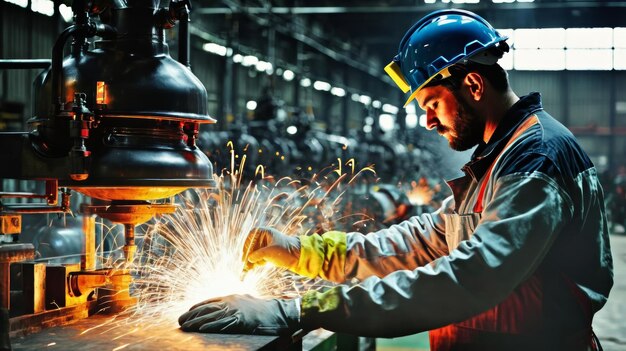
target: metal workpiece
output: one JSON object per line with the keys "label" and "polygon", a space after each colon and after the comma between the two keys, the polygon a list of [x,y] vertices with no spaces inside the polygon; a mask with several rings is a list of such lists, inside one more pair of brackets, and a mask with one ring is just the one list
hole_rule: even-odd
{"label": "metal workpiece", "polygon": [[130,295],[130,286],[133,280],[129,270],[125,269],[112,269],[110,274],[108,277],[110,283],[103,287],[98,288],[98,299],[96,307],[96,312],[103,314],[114,314],[121,313],[134,306],[137,304],[137,298]]}
{"label": "metal workpiece", "polygon": [[70,271],[67,275],[68,288],[67,293],[72,297],[79,297],[94,293],[96,288],[105,288],[103,289],[98,289],[98,305],[108,305],[117,300],[134,300],[130,295],[130,286],[132,279],[129,269],[106,268],[97,270],[89,271],[77,270],[79,271]]}
{"label": "metal workpiece", "polygon": [[104,286],[110,282],[109,276],[110,272],[108,270],[104,271],[87,271],[71,272],[68,276],[69,294],[78,297],[92,292],[96,288]]}

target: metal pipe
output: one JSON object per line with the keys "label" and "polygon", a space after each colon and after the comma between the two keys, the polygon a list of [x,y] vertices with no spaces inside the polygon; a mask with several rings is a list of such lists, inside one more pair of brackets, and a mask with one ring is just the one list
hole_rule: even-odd
{"label": "metal pipe", "polygon": [[23,192],[0,192],[0,198],[37,198],[46,199],[49,197],[48,196],[44,194],[40,194]]}
{"label": "metal pipe", "polygon": [[51,71],[52,79],[52,104],[54,108],[54,113],[55,115],[60,111],[61,103],[61,91],[62,91],[60,75],[63,68],[64,47],[68,39],[74,35],[79,29],[76,25],[72,25],[64,30],[56,40],[52,52],[52,67]]}
{"label": "metal pipe", "polygon": [[[236,123],[242,122],[240,116],[234,112],[234,106],[236,105],[233,100],[233,89],[235,82],[235,77],[234,62],[231,58],[224,60],[224,69],[221,73],[222,86],[221,115],[226,117],[226,121],[232,121]],[[228,22],[231,24],[230,29],[227,33],[227,37],[226,41],[227,47],[233,47],[233,38],[235,30],[234,31],[233,23]]]}
{"label": "metal pipe", "polygon": [[51,180],[46,180],[45,187],[45,194],[39,194],[28,192],[0,192],[0,198],[39,198],[47,200],[48,205],[55,205],[57,202],[57,198],[58,180],[54,179],[49,179]]}
{"label": "metal pipe", "polygon": [[[373,13],[377,14],[384,13],[416,13],[429,12],[438,9],[445,9],[450,7],[444,3],[440,3],[427,6],[304,6],[282,7],[273,7],[269,9],[272,14],[305,15]],[[565,2],[513,3],[508,4],[506,3],[498,4],[498,10],[517,10],[524,9],[535,10],[559,8],[568,8],[572,9],[581,8],[621,8],[626,7],[626,3],[619,1],[604,2],[590,1],[567,1]],[[268,12],[268,8],[259,6],[255,7],[247,6],[239,6],[235,7],[226,5],[228,7],[207,7],[199,9],[194,13],[205,15],[227,15],[243,13],[256,14],[263,14]],[[473,10],[488,10],[493,8],[491,4],[477,4],[472,7]]]}
{"label": "metal pipe", "polygon": [[[61,206],[42,206],[20,205],[4,205],[2,208],[3,212],[22,214],[53,213],[68,213],[71,211],[70,206],[70,198],[71,194],[69,190],[64,190],[66,191],[62,191]],[[48,199],[48,203],[50,204],[50,198],[48,193],[48,196],[43,197]],[[56,180],[52,180],[52,182],[56,182]]]}
{"label": "metal pipe", "polygon": [[16,213],[21,214],[34,214],[55,213],[65,213],[69,212],[61,206],[30,206],[8,205],[4,205],[4,212]]}
{"label": "metal pipe", "polygon": [[[58,260],[76,258],[81,258],[85,255],[82,253],[79,253],[75,254],[71,254],[41,258],[34,259],[31,261],[36,262],[42,262],[49,263],[53,261]],[[101,251],[99,252],[100,256],[104,258],[104,254],[110,254],[117,253],[119,249],[113,249],[115,250]]]}
{"label": "metal pipe", "polygon": [[95,227],[95,216],[91,215],[83,215],[83,235],[84,239],[83,248],[84,255],[81,255],[81,270],[92,270],[96,269],[96,250]]}
{"label": "metal pipe", "polygon": [[135,251],[136,253],[135,236],[135,224],[126,223],[124,224],[125,232],[125,244],[122,249],[127,263],[132,263],[134,259]]}
{"label": "metal pipe", "polygon": [[0,69],[48,69],[51,65],[51,59],[2,59],[0,62]]}
{"label": "metal pipe", "polygon": [[189,68],[190,68],[190,37],[189,24],[190,20],[189,13],[189,9],[187,5],[184,5],[184,10],[181,11],[179,31],[178,56],[178,61],[182,64]]}

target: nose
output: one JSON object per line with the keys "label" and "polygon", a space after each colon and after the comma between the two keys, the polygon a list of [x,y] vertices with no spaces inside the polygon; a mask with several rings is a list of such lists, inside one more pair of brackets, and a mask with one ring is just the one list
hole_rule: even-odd
{"label": "nose", "polygon": [[432,109],[427,109],[426,112],[426,128],[429,130],[435,129],[438,125],[439,121],[437,117]]}

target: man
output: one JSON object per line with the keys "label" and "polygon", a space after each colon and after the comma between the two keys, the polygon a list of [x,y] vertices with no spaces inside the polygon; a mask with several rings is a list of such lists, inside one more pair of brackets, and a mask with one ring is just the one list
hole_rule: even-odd
{"label": "man", "polygon": [[253,230],[248,239],[247,268],[268,261],[308,277],[319,277],[340,283],[355,277],[363,281],[355,286],[340,285],[323,292],[308,291],[300,300],[261,300],[246,296],[231,296],[198,304],[178,320],[184,330],[230,333],[288,333],[299,328],[319,328],[373,337],[392,337],[430,330],[431,350],[592,350],[600,347],[591,329],[592,316],[604,305],[613,282],[612,263],[601,189],[594,166],[569,131],[542,109],[538,92],[520,98],[510,89],[506,72],[496,62],[509,49],[504,38],[481,17],[463,10],[445,10],[431,13],[416,23],[401,40],[400,51],[386,70],[405,92],[412,91],[408,103],[414,99],[426,112],[428,128],[437,130],[456,151],[478,146],[471,159],[464,167],[465,176],[449,182],[453,194],[437,212],[414,217],[387,229],[369,234],[330,232],[320,235],[290,237],[270,229]]}

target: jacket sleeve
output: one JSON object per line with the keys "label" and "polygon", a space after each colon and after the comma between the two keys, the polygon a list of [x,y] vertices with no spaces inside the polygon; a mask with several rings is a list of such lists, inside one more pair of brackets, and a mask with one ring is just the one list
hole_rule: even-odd
{"label": "jacket sleeve", "polygon": [[540,263],[563,226],[572,217],[572,205],[568,197],[554,180],[539,172],[503,176],[495,184],[493,197],[483,211],[483,215],[471,238],[462,242],[449,255],[438,258],[429,264],[410,271],[406,270],[397,271],[382,278],[372,277],[353,287],[340,285],[323,292],[309,291],[302,298],[301,320],[304,326],[310,328],[322,327],[329,330],[366,336],[391,337],[410,334],[440,327],[467,319],[492,307],[507,297],[521,282],[530,277]]}
{"label": "jacket sleeve", "polygon": [[444,230],[445,226],[443,214],[453,208],[453,197],[445,200],[441,208],[433,213],[413,217],[399,224],[366,235],[358,232],[345,233],[335,231],[326,233],[320,236],[316,234],[300,237],[301,243],[301,250],[298,265],[294,270],[296,273],[310,277],[320,277],[326,280],[341,283],[353,278],[365,279],[371,276],[381,277],[400,269],[414,269],[448,253]]}

